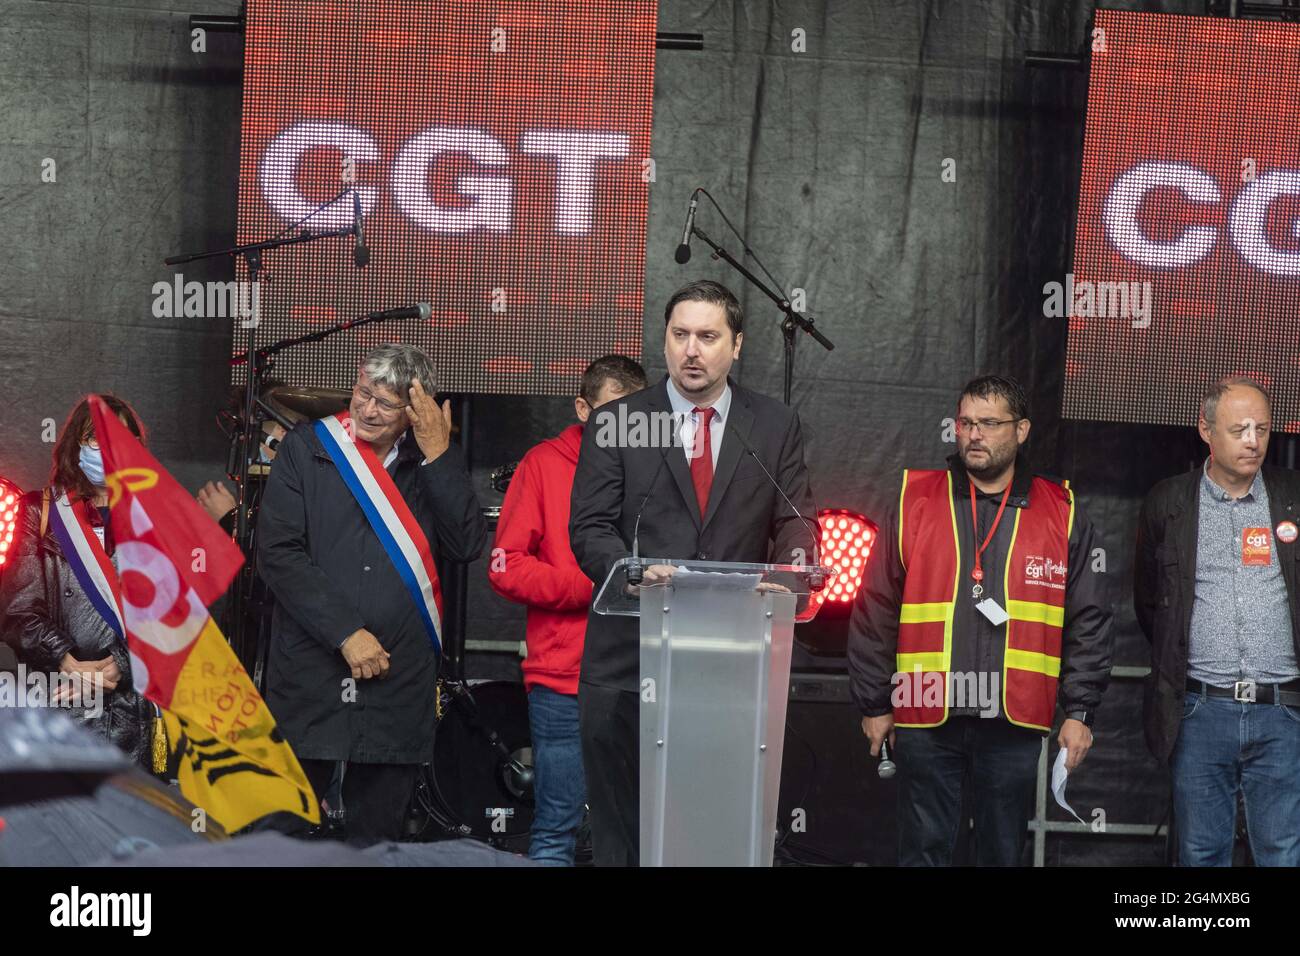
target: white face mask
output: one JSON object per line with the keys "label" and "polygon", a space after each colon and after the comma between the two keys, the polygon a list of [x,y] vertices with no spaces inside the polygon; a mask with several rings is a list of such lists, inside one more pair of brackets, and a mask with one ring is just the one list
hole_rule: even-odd
{"label": "white face mask", "polygon": [[79,464],[81,469],[89,482],[96,487],[103,487],[105,480],[104,465],[101,450],[87,445],[82,445],[79,454]]}

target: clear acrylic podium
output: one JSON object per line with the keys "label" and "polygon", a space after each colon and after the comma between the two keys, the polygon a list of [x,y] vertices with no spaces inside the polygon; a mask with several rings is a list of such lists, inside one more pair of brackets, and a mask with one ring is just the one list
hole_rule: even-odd
{"label": "clear acrylic podium", "polygon": [[[596,613],[640,617],[640,858],[642,866],[771,866],[773,856],[794,622],[813,618],[817,606],[808,598],[815,575],[828,582],[835,573],[831,568],[627,558],[615,564],[594,602]],[[643,566],[670,565],[675,569],[671,584],[628,586],[627,569],[635,561]]]}

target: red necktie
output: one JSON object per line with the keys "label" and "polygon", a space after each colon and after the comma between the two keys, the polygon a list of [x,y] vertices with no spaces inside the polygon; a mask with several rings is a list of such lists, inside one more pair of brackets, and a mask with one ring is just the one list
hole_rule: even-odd
{"label": "red necktie", "polygon": [[699,418],[693,441],[690,469],[702,520],[706,513],[714,469],[712,457],[710,423],[715,410],[710,408],[694,408]]}

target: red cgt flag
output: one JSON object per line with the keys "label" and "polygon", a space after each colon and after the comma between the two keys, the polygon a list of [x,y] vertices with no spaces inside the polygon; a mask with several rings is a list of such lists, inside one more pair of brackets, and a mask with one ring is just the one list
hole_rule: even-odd
{"label": "red cgt flag", "polygon": [[174,479],[97,396],[90,396],[96,434],[101,445],[112,505],[118,503],[124,495],[135,496],[152,522],[152,537],[155,544],[174,565],[187,585],[196,592],[206,608],[222,596],[244,560],[241,550],[203,509],[191,494]]}
{"label": "red cgt flag", "polygon": [[103,453],[133,682],[144,696],[161,707],[171,749],[180,755],[177,772],[182,794],[233,831],[269,813],[286,810],[318,823],[319,805],[297,759],[275,725],[274,719],[206,608],[223,593],[244,560],[241,552],[189,495],[146,450],[96,395],[90,398],[96,433]]}

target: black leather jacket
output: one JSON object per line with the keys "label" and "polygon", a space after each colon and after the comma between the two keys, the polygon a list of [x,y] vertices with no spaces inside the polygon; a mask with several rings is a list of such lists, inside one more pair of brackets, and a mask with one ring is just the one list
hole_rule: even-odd
{"label": "black leather jacket", "polygon": [[151,741],[153,706],[132,689],[130,663],[126,646],[98,614],[73,573],[48,522],[44,537],[40,536],[41,492],[26,493],[20,500],[16,531],[9,554],[10,559],[0,579],[0,639],[11,646],[27,669],[56,673],[64,656],[70,652],[76,660],[99,660],[112,654],[123,676],[115,691],[105,691],[102,712],[97,718],[89,716],[92,711],[73,708],[66,712],[122,749],[146,770],[151,769]]}

